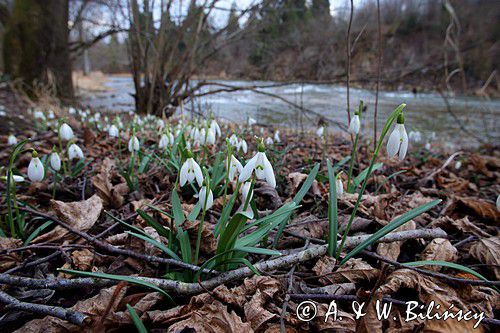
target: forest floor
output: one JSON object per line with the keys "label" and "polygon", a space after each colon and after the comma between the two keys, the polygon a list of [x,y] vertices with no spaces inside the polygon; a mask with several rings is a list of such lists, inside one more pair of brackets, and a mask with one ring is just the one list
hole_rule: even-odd
{"label": "forest floor", "polygon": [[[255,246],[280,250],[281,256],[252,253],[245,257],[261,275],[240,264],[226,264],[195,279],[192,274],[200,268],[187,260],[171,259],[162,248],[172,245],[161,232],[171,227],[175,208],[172,195],[178,176],[158,147],[157,120],[145,120],[140,134],[142,163],[137,170],[137,187],[130,186],[123,172],[131,157],[126,145],[131,134],[123,133],[120,144],[96,126],[55,106],[56,120],[64,117],[75,133],[75,141],[82,149],[86,159],[70,166],[71,170],[55,186],[54,173],[47,170],[44,181],[16,183],[16,190],[24,233],[13,238],[7,226],[6,182],[0,183],[2,198],[1,214],[5,237],[0,238],[0,325],[5,331],[32,332],[133,331],[135,325],[127,305],[133,308],[148,331],[161,332],[318,332],[322,331],[371,332],[431,331],[436,332],[470,332],[479,319],[461,320],[437,320],[422,316],[408,320],[407,302],[414,301],[427,306],[433,301],[444,310],[485,313],[476,332],[494,331],[500,327],[498,290],[500,275],[499,211],[495,204],[500,188],[500,152],[497,147],[484,146],[474,150],[461,150],[450,159],[436,147],[431,151],[418,144],[410,143],[408,155],[402,163],[386,157],[385,142],[377,162],[382,163],[368,180],[340,259],[366,235],[373,234],[401,215],[437,199],[443,202],[412,219],[343,263],[326,254],[329,225],[329,184],[325,158],[344,171],[341,176],[346,185],[349,163],[340,163],[351,153],[351,140],[345,135],[327,136],[326,142],[312,133],[298,133],[281,128],[280,141],[267,146],[267,154],[276,175],[276,189],[261,180],[255,183],[254,194],[255,208],[260,220],[291,203],[318,162],[321,166],[314,181],[290,216],[281,235],[274,228]],[[192,149],[197,161],[208,168],[214,179],[217,156],[226,156],[224,140],[235,132],[248,143],[248,153],[237,156],[241,162],[250,159],[257,150],[254,136],[273,137],[276,128],[221,123],[222,133],[216,145]],[[23,148],[35,148],[43,161],[60,142],[54,128],[26,118],[23,126],[15,128],[16,139],[33,138]],[[213,205],[203,218],[200,265],[218,253],[219,240],[213,233],[227,203],[216,187]],[[358,193],[348,193],[347,189],[338,199],[339,234],[344,231],[358,198]],[[178,191],[184,216],[191,216],[197,202],[192,189],[187,186]],[[178,230],[187,232],[193,253],[201,217],[184,219]],[[352,173],[357,176],[369,166],[373,150],[363,143]],[[407,267],[400,264],[424,260],[441,261],[460,264],[473,272],[437,265]],[[6,144],[8,132],[2,127],[0,162],[4,176],[12,148]],[[24,151],[15,162],[15,173],[26,176],[32,152]],[[379,320],[376,315],[377,301],[381,299],[393,304],[389,318]],[[117,275],[121,281],[85,277],[61,269]],[[300,320],[306,313],[302,301],[312,300],[318,315],[310,321]],[[337,320],[325,314],[333,300],[338,306]],[[357,318],[352,308],[364,302],[363,315]],[[12,106],[5,102],[9,121],[13,116]],[[234,184],[227,187],[228,195],[234,191]],[[173,129],[179,119],[168,121]],[[123,123],[133,121],[123,114]],[[414,312],[425,314],[428,307]],[[250,229],[245,236],[259,229]],[[135,237],[132,231],[144,237]]]}

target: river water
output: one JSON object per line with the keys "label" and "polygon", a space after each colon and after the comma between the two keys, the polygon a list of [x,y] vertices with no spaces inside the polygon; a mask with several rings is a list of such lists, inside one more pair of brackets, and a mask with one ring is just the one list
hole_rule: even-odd
{"label": "river water", "polygon": [[[315,128],[321,115],[337,122],[346,123],[346,87],[342,85],[308,84],[296,84],[280,85],[267,81],[212,81],[226,85],[247,87],[252,86],[268,86],[257,89],[265,94],[249,90],[242,90],[218,93],[197,98],[187,104],[187,109],[193,105],[204,112],[212,112],[218,117],[239,123],[245,122],[248,117],[254,117],[259,123],[277,125],[295,128]],[[415,130],[422,132],[425,141],[436,142],[470,147],[478,144],[471,136],[477,136],[488,142],[496,144],[500,143],[500,99],[488,100],[482,98],[458,96],[448,97],[451,113],[447,110],[445,100],[437,93],[414,93],[407,91],[380,91],[379,96],[379,107],[378,128],[381,129],[387,117],[393,109],[401,103],[407,103],[405,116],[408,131]],[[119,112],[135,109],[132,95],[134,90],[131,78],[126,76],[110,76],[106,84],[107,90],[82,96],[82,102],[90,107]],[[367,106],[367,111],[364,115],[363,126],[372,128],[375,99],[375,92],[370,90],[350,88],[351,109],[357,106],[361,99]],[[295,107],[275,97],[266,94],[277,95],[297,105],[301,105],[314,113],[302,113]],[[205,86],[200,92],[206,92],[220,89],[220,86]],[[461,130],[461,125],[467,129]]]}

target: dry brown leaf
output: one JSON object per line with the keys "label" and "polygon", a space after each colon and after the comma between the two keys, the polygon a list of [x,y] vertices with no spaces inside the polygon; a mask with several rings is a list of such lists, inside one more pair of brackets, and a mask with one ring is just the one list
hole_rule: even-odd
{"label": "dry brown leaf", "polygon": [[[93,323],[104,315],[106,309],[111,301],[113,301],[110,312],[107,317],[110,317],[112,313],[116,311],[117,306],[122,298],[123,298],[127,289],[126,287],[122,288],[114,298],[113,296],[116,286],[113,287],[102,289],[99,294],[91,298],[79,302],[74,305],[71,310],[77,311],[89,316]],[[16,331],[19,333],[40,333],[85,332],[95,332],[96,330],[89,325],[84,327],[80,327],[58,318],[47,316],[41,319],[36,319],[27,323]]]}
{"label": "dry brown leaf", "polygon": [[71,257],[73,261],[74,267],[80,270],[87,271],[89,271],[92,267],[92,263],[94,258],[94,254],[89,250],[87,249],[83,249],[81,250],[73,251],[71,255]]}
{"label": "dry brown leaf", "polygon": [[[101,198],[96,194],[84,201],[66,203],[61,201],[51,200],[51,206],[59,219],[79,231],[87,231],[93,226],[99,217],[103,208],[103,203]],[[33,243],[50,242],[54,242],[63,239],[70,240],[76,237],[68,232],[68,230],[60,226],[56,226],[53,230],[37,237],[33,241]]]}
{"label": "dry brown leaf", "polygon": [[479,261],[484,264],[493,265],[489,268],[495,273],[496,280],[500,280],[500,237],[490,237],[481,239],[474,243],[470,248],[470,254]]}
{"label": "dry brown leaf", "polygon": [[[388,258],[392,260],[397,260],[400,254],[403,241],[396,242],[384,243],[379,243],[377,246],[376,252],[380,255],[384,257]],[[410,230],[416,230],[416,223],[412,220],[395,229],[395,232]]]}
{"label": "dry brown leaf", "polygon": [[466,217],[459,219],[453,219],[447,216],[442,216],[431,223],[428,227],[437,228],[441,228],[450,234],[455,232],[464,233],[469,233],[479,237],[492,237],[487,232],[473,223]]}
{"label": "dry brown leaf", "polygon": [[[12,253],[0,255],[0,273],[12,267],[19,262],[21,258],[19,254],[15,252]],[[15,249],[22,245],[22,241],[19,239],[0,237],[0,250]]]}
{"label": "dry brown leaf", "polygon": [[[152,244],[148,242],[144,241],[146,255],[160,255],[162,252],[162,250]],[[148,226],[143,229],[145,233],[149,235],[150,237],[151,238],[160,243],[164,243],[161,238],[157,231],[153,228]]]}
{"label": "dry brown leaf", "polygon": [[[440,261],[455,262],[458,258],[458,251],[447,239],[441,238],[436,238],[431,241],[426,247],[423,251],[421,255],[421,260],[435,260]],[[438,271],[442,270],[443,266],[426,266],[426,269],[431,270]]]}
{"label": "dry brown leaf", "polygon": [[352,282],[354,283],[362,281],[368,281],[374,279],[379,275],[379,271],[368,264],[359,258],[354,258],[349,260],[342,266],[333,272],[335,261],[332,257],[324,256],[315,265],[312,270],[319,276],[326,275],[320,278],[320,282],[325,285],[328,285],[333,283]]}
{"label": "dry brown leaf", "polygon": [[[290,194],[288,195],[292,196],[296,194],[300,187],[306,179],[307,179],[308,175],[303,173],[297,172],[292,172],[286,177],[289,179],[290,183]],[[315,196],[322,197],[321,192],[319,188],[318,183],[315,179],[309,191]]]}
{"label": "dry brown leaf", "polygon": [[100,165],[100,169],[96,176],[92,176],[92,183],[97,193],[103,200],[105,206],[109,206],[114,208],[118,208],[122,206],[124,202],[123,194],[123,189],[112,185],[111,180],[112,175],[112,171],[115,165],[115,162],[109,158],[105,158],[103,162]]}
{"label": "dry brown leaf", "polygon": [[496,224],[500,223],[500,212],[496,208],[494,204],[487,201],[471,197],[457,197],[454,202],[447,210],[447,212],[454,211],[458,211],[462,210],[466,213],[472,214],[480,218],[487,220]]}

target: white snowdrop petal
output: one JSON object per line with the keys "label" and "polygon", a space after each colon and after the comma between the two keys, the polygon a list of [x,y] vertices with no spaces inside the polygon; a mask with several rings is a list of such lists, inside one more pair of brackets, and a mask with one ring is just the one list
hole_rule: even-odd
{"label": "white snowdrop petal", "polygon": [[43,165],[38,157],[34,157],[36,158],[32,158],[29,164],[28,169],[28,176],[30,180],[34,182],[41,181],[43,180],[44,176],[44,169]]}
{"label": "white snowdrop petal", "polygon": [[271,164],[268,159],[266,155],[264,153],[263,157],[264,171],[266,181],[271,187],[275,188],[276,186],[276,182],[274,172]]}
{"label": "white snowdrop petal", "polygon": [[408,146],[408,136],[406,132],[405,128],[403,124],[399,124],[401,125],[400,130],[400,140],[401,144],[399,150],[399,159],[400,161],[404,160],[405,157],[407,152]]}
{"label": "white snowdrop petal", "polygon": [[390,136],[387,143],[387,153],[390,158],[394,157],[397,153],[399,149],[400,141],[399,129],[395,128],[390,135]]}

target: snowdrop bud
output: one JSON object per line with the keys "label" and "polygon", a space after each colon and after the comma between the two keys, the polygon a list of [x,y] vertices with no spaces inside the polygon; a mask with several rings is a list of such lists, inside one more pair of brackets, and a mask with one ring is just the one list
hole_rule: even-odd
{"label": "snowdrop bud", "polygon": [[213,130],[209,129],[206,135],[206,144],[209,144],[214,145],[216,141],[216,139],[215,130]]}
{"label": "snowdrop bud", "polygon": [[316,130],[316,135],[319,137],[323,137],[324,133],[324,128],[325,127],[321,126]]}
{"label": "snowdrop bud", "polygon": [[271,137],[267,137],[265,141],[265,144],[268,145],[273,145],[274,143],[273,139]]}
{"label": "snowdrop bud", "polygon": [[210,124],[210,128],[214,130],[216,135],[221,136],[221,130],[219,124],[215,121],[217,120],[213,119]]}
{"label": "snowdrop bud", "polygon": [[[201,187],[198,197],[199,197],[199,202],[202,208],[204,206],[206,210],[210,209],[213,205],[213,194],[211,189],[209,189],[208,194],[208,198],[207,195],[207,188],[208,187],[205,186]],[[205,202],[206,202],[206,206],[205,207]]]}
{"label": "snowdrop bud", "polygon": [[114,125],[114,124],[110,126],[108,130],[108,135],[111,137],[118,137],[119,135],[119,131],[117,127],[117,126]]}
{"label": "snowdrop bud", "polygon": [[33,151],[31,160],[28,167],[28,176],[31,181],[35,182],[42,181],[44,177],[44,167],[42,163],[38,157],[37,151]]}
{"label": "snowdrop bud", "polygon": [[354,116],[351,120],[348,130],[351,134],[357,135],[359,133],[360,127],[360,118],[357,112],[356,112]]}
{"label": "snowdrop bud", "polygon": [[241,139],[238,144],[238,150],[242,150],[244,154],[246,154],[248,150],[248,147],[246,141],[243,139]]}
{"label": "snowdrop bud", "polygon": [[73,130],[72,129],[68,124],[64,123],[60,126],[59,130],[59,134],[60,138],[66,141],[68,141],[74,138]]}
{"label": "snowdrop bud", "polygon": [[425,145],[425,149],[428,150],[432,149],[431,148],[431,145],[428,141]]}
{"label": "snowdrop bud", "polygon": [[55,151],[53,151],[50,156],[50,165],[53,170],[58,171],[60,170],[61,166],[61,160],[58,153]]}
{"label": "snowdrop bud", "polygon": [[274,140],[276,143],[280,143],[281,142],[279,134],[280,132],[281,131],[277,130],[274,135]]}
{"label": "snowdrop bud", "polygon": [[35,111],[34,114],[34,118],[37,119],[44,120],[46,119],[44,113],[40,111]]}
{"label": "snowdrop bud", "polygon": [[405,129],[404,122],[404,117],[402,113],[398,117],[396,125],[388,140],[387,145],[387,153],[390,158],[395,157],[398,153],[398,158],[401,162],[405,158],[408,146],[408,137]]}
{"label": "snowdrop bud", "polygon": [[68,156],[69,160],[78,159],[84,159],[84,155],[82,149],[76,144],[74,143],[70,145],[68,149]]}
{"label": "snowdrop bud", "polygon": [[162,136],[160,138],[158,145],[159,149],[165,149],[169,146],[170,142],[169,138],[166,134],[162,134]]}
{"label": "snowdrop bud", "polygon": [[462,164],[462,163],[461,161],[457,161],[455,164],[455,166],[454,166],[456,170],[459,170],[461,168]]}
{"label": "snowdrop bud", "polygon": [[180,172],[180,186],[184,186],[187,182],[192,183],[195,179],[200,187],[203,182],[203,175],[202,171],[200,167],[196,161],[194,161],[192,153],[188,150],[188,157],[182,166]]}
{"label": "snowdrop bud", "polygon": [[128,143],[128,149],[131,153],[140,149],[140,144],[138,139],[134,134],[130,139]]}
{"label": "snowdrop bud", "polygon": [[13,135],[12,134],[8,136],[8,144],[11,145],[16,145],[17,143],[17,138]]}
{"label": "snowdrop bud", "polygon": [[335,184],[336,188],[336,192],[337,196],[338,197],[342,196],[344,192],[342,179],[341,178],[340,173],[339,173],[336,178]]}

